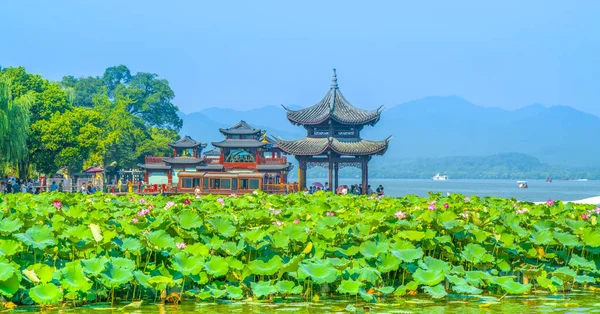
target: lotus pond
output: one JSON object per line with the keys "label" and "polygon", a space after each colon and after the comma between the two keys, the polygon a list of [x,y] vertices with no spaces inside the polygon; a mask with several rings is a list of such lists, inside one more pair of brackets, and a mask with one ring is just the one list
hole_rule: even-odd
{"label": "lotus pond", "polygon": [[[523,311],[529,308],[551,311],[567,308],[594,310],[598,304],[596,295],[600,254],[600,230],[597,225],[598,207],[549,201],[541,206],[507,199],[433,194],[426,198],[407,196],[401,198],[340,196],[325,193],[284,195],[253,194],[227,197],[209,196],[198,198],[188,195],[165,197],[93,195],[48,193],[39,195],[17,194],[4,196],[0,205],[0,294],[6,307],[76,308],[75,313],[97,312],[102,307],[148,312],[207,311],[215,312],[321,311],[365,311],[393,313],[412,312],[503,310]],[[140,300],[168,305],[138,305]]]}

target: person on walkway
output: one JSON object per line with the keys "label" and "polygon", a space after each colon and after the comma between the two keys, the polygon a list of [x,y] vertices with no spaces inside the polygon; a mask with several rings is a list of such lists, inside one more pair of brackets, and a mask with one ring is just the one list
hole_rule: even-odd
{"label": "person on walkway", "polygon": [[33,181],[31,178],[28,182],[27,187],[27,191],[28,193],[32,193],[33,195],[34,190],[34,186]]}
{"label": "person on walkway", "polygon": [[57,191],[58,187],[55,181],[54,180],[50,186],[50,192],[54,192]]}
{"label": "person on walkway", "polygon": [[63,192],[64,186],[64,180],[61,180],[61,181],[58,186],[58,192]]}
{"label": "person on walkway", "polygon": [[384,195],[384,187],[381,185],[379,185],[376,190],[377,195],[380,196]]}
{"label": "person on walkway", "polygon": [[83,183],[82,184],[81,188],[81,192],[82,194],[86,194],[88,193],[87,190],[88,192],[87,187],[85,182]]}
{"label": "person on walkway", "polygon": [[368,185],[367,190],[367,194],[369,195],[373,194],[373,189],[372,191],[371,185]]}
{"label": "person on walkway", "polygon": [[87,192],[88,194],[92,194],[93,193],[92,188],[93,190],[93,186],[91,181],[89,181],[87,185]]}
{"label": "person on walkway", "polygon": [[127,184],[128,188],[128,193],[133,193],[133,184],[131,180],[129,180]]}

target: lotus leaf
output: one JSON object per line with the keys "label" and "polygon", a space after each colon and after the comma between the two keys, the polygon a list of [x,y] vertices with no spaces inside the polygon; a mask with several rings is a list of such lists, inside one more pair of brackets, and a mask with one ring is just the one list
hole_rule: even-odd
{"label": "lotus leaf", "polygon": [[363,242],[359,248],[360,252],[364,257],[369,258],[377,257],[379,254],[387,252],[389,248],[389,244],[384,242],[382,243],[376,243],[372,241],[366,241],[368,242]]}
{"label": "lotus leaf", "polygon": [[330,263],[321,261],[315,261],[317,262],[306,263],[300,264],[300,268],[308,275],[315,284],[330,283],[335,281],[338,276],[338,272]]}
{"label": "lotus leaf", "polygon": [[391,253],[396,257],[403,261],[408,263],[421,258],[423,255],[423,251],[420,247],[416,249],[392,250]]}
{"label": "lotus leaf", "polygon": [[358,294],[360,289],[363,285],[363,283],[359,281],[349,280],[342,280],[340,284],[337,289],[337,291],[343,294],[349,294],[354,295]]}
{"label": "lotus leaf", "polygon": [[586,228],[582,231],[581,235],[581,239],[585,245],[596,248],[596,247],[600,247],[600,231],[596,230],[598,228]]}
{"label": "lotus leaf", "polygon": [[133,279],[133,272],[129,269],[111,264],[108,264],[104,272],[100,273],[100,277],[104,285],[111,288],[118,287],[129,282]]}
{"label": "lotus leaf", "polygon": [[234,286],[228,286],[226,289],[227,296],[229,299],[233,299],[238,300],[243,298],[243,291],[241,288]]}
{"label": "lotus leaf", "polygon": [[5,280],[0,280],[0,294],[8,297],[12,297],[19,289],[21,278],[19,275],[19,273],[15,271],[11,277]]}
{"label": "lotus leaf", "polygon": [[40,285],[36,286],[30,289],[29,294],[30,298],[37,303],[46,305],[56,303],[62,298],[63,294],[55,285],[51,283],[46,283],[48,284]]}
{"label": "lotus leaf", "polygon": [[159,249],[170,249],[175,247],[175,241],[166,231],[162,230],[158,230],[150,233],[147,236],[148,241]]}
{"label": "lotus leaf", "polygon": [[184,210],[178,215],[178,219],[180,226],[184,229],[193,229],[202,227],[203,223],[203,222],[199,215],[193,211],[191,210]]}
{"label": "lotus leaf", "polygon": [[84,269],[85,273],[91,274],[92,276],[96,276],[103,272],[107,263],[108,263],[108,259],[102,257],[100,258],[93,258],[85,260],[82,260],[83,266],[84,264]]}
{"label": "lotus leaf", "polygon": [[186,246],[185,251],[192,255],[197,256],[205,256],[209,255],[210,248],[205,245],[201,243],[196,243],[187,247]]}
{"label": "lotus leaf", "polygon": [[40,282],[44,284],[50,282],[53,278],[53,270],[50,266],[43,264],[37,263],[39,264],[35,264],[28,267],[27,270],[32,271],[34,272],[37,278]]}
{"label": "lotus leaf", "polygon": [[203,258],[199,256],[194,256],[188,257],[186,253],[181,252],[173,255],[173,268],[181,273],[185,276],[193,275],[197,275],[203,268]]}
{"label": "lotus leaf", "polygon": [[9,234],[13,233],[17,231],[23,226],[23,222],[17,217],[12,218],[8,217],[6,217],[0,220],[0,232]]}
{"label": "lotus leaf", "polygon": [[494,257],[486,252],[488,251],[479,244],[470,243],[467,244],[462,252],[462,256],[468,261],[474,264],[487,263],[494,261]]}
{"label": "lotus leaf", "polygon": [[124,241],[121,245],[121,250],[126,251],[134,252],[139,251],[142,249],[142,245],[140,241],[134,238],[126,238],[122,240]]}
{"label": "lotus leaf", "polygon": [[282,281],[278,281],[275,285],[276,290],[280,293],[283,294],[298,294],[302,293],[302,291],[303,287],[298,285],[297,287],[294,282],[286,280],[280,280]]}
{"label": "lotus leaf", "polygon": [[522,284],[511,280],[510,280],[500,283],[500,287],[508,293],[511,294],[522,294],[528,292],[531,288],[532,284]]}
{"label": "lotus leaf", "polygon": [[152,288],[152,286],[150,282],[149,281],[151,277],[150,275],[147,275],[140,271],[134,271],[134,276],[138,283],[144,287],[148,288]]}
{"label": "lotus leaf", "polygon": [[218,256],[212,256],[210,260],[204,264],[204,268],[208,274],[213,275],[211,276],[218,277],[223,276],[228,273],[229,267],[229,266],[226,259],[222,257]]}
{"label": "lotus leaf", "polygon": [[52,230],[49,226],[45,225],[36,225],[26,230],[26,232],[24,233],[15,234],[14,237],[15,237],[26,245],[31,246],[38,249],[44,249],[47,247],[56,245],[58,243],[56,239],[53,234]]}
{"label": "lotus leaf", "polygon": [[101,242],[104,238],[102,234],[102,230],[101,230],[100,226],[99,226],[95,224],[89,224],[89,227],[92,233],[93,237],[96,242]]}
{"label": "lotus leaf", "polygon": [[563,267],[556,269],[553,273],[554,275],[564,281],[569,281],[574,279],[577,275],[576,271],[573,270],[567,267]]}
{"label": "lotus leaf", "polygon": [[85,276],[83,267],[79,261],[75,261],[66,264],[64,268],[61,269],[61,278],[60,282],[62,286],[71,292],[86,292],[92,288],[92,282]]}
{"label": "lotus leaf", "polygon": [[448,294],[443,285],[440,284],[432,287],[428,287],[430,286],[423,287],[423,290],[430,295],[431,295],[432,298],[437,299],[445,297]]}
{"label": "lotus leaf", "polygon": [[123,258],[117,257],[111,257],[110,259],[110,263],[115,266],[126,269],[130,270],[134,270],[136,266],[134,261],[130,259]]}
{"label": "lotus leaf", "polygon": [[419,266],[425,269],[434,270],[440,270],[445,273],[449,273],[451,271],[451,267],[449,263],[443,261],[429,256],[427,256],[423,258],[423,262],[419,261]]}
{"label": "lotus leaf", "polygon": [[581,257],[576,254],[571,255],[571,260],[570,260],[568,265],[577,269],[594,270],[596,270],[596,265],[594,261],[589,261]]}
{"label": "lotus leaf", "polygon": [[12,256],[14,255],[21,250],[20,243],[16,241],[12,240],[6,240],[0,239],[0,256]]}
{"label": "lotus leaf", "polygon": [[231,237],[235,234],[236,230],[236,228],[230,220],[221,218],[216,218],[210,221],[210,222],[213,227],[214,228],[223,236],[226,238],[230,238]]}
{"label": "lotus leaf", "polygon": [[419,267],[413,274],[413,278],[417,283],[429,286],[433,286],[438,284],[445,279],[445,276],[443,270],[425,270]]}
{"label": "lotus leaf", "polygon": [[6,261],[0,261],[0,281],[6,280],[12,277],[15,273],[17,269],[16,269],[15,265]]}
{"label": "lotus leaf", "polygon": [[254,260],[249,263],[249,268],[252,274],[261,275],[272,275],[278,272],[282,265],[283,265],[281,257],[276,255],[267,262],[265,262],[262,260]]}
{"label": "lotus leaf", "polygon": [[252,291],[255,296],[261,298],[259,297],[267,296],[273,293],[277,292],[276,288],[272,285],[270,281],[261,281],[257,282],[253,282],[251,283],[251,287]]}

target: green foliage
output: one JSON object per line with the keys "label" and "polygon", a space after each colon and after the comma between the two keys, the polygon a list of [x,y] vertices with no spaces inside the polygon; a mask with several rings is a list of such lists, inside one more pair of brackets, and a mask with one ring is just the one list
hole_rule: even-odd
{"label": "green foliage", "polygon": [[[449,294],[477,295],[491,293],[523,294],[535,290],[554,292],[573,287],[580,289],[598,281],[597,215],[593,206],[572,204],[538,205],[497,198],[472,198],[466,201],[463,195],[392,198],[378,198],[332,195],[328,193],[280,195],[256,193],[227,198],[224,206],[214,206],[219,196],[208,195],[189,204],[184,203],[188,196],[146,196],[122,197],[101,194],[91,195],[74,194],[6,195],[5,210],[0,215],[0,294],[10,299],[27,290],[35,302],[44,305],[56,303],[63,295],[68,299],[94,295],[98,298],[110,293],[122,298],[132,294],[133,289],[151,298],[166,289],[182,290],[199,299],[225,299],[267,298],[301,296],[310,299],[317,296],[351,295],[368,302],[418,293],[434,298],[445,298]],[[130,222],[140,210],[150,205],[162,209],[169,200],[178,204],[167,210],[154,210],[137,223]],[[97,243],[89,230],[91,225],[100,226],[103,239]],[[450,204],[449,209],[428,210],[432,201]],[[274,218],[269,208],[286,208]],[[400,209],[408,214],[400,220],[393,214]],[[50,205],[57,199],[63,203],[61,211]],[[448,221],[458,221],[457,225],[448,230]],[[333,232],[334,236],[318,232],[324,228]],[[595,218],[583,219],[581,213],[591,214]],[[283,226],[273,225],[276,218]],[[528,209],[517,214],[516,208]],[[468,218],[459,214],[469,211]]]}

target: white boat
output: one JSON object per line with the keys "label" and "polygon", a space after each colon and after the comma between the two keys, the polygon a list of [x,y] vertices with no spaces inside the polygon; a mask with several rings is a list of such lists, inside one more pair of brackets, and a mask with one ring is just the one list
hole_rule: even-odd
{"label": "white boat", "polygon": [[517,181],[517,184],[518,188],[528,188],[528,184],[527,181]]}
{"label": "white boat", "polygon": [[438,181],[444,181],[449,179],[447,175],[440,175],[439,173],[437,174],[431,178],[433,179],[431,180]]}

